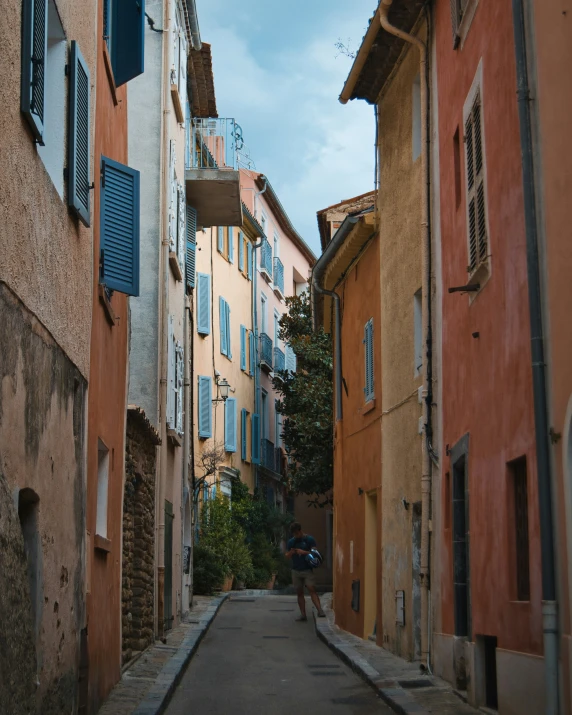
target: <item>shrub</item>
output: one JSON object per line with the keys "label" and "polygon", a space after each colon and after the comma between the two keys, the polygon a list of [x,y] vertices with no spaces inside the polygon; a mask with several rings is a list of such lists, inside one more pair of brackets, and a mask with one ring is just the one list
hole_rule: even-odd
{"label": "shrub", "polygon": [[193,550],[193,591],[198,594],[205,595],[210,595],[215,591],[221,588],[226,578],[226,572],[216,552],[212,547],[202,543],[197,543]]}

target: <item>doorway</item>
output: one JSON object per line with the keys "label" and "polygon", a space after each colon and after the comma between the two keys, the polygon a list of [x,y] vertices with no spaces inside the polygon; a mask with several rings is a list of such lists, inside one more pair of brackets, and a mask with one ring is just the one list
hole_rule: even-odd
{"label": "doorway", "polygon": [[377,608],[377,573],[378,551],[377,504],[377,491],[373,490],[365,495],[365,562],[364,579],[365,583],[364,596],[364,639],[375,635]]}
{"label": "doorway", "polygon": [[454,593],[455,636],[470,637],[470,588],[469,565],[469,514],[467,474],[467,455],[463,454],[453,465],[452,533],[453,543],[453,571]]}
{"label": "doorway", "polygon": [[173,543],[173,526],[174,516],[172,503],[166,500],[165,503],[165,520],[164,543],[164,620],[164,631],[171,630],[173,623],[173,609],[172,598],[173,576],[173,553],[172,549]]}

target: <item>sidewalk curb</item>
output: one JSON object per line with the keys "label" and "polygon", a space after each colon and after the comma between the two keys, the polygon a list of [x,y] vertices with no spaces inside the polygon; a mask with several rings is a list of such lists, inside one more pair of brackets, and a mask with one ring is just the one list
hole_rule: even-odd
{"label": "sidewalk curb", "polygon": [[190,661],[196,652],[201,641],[207,632],[223,602],[232,594],[226,593],[214,600],[201,617],[197,626],[191,629],[175,653],[165,664],[156,679],[154,684],[131,715],[159,715],[164,712]]}

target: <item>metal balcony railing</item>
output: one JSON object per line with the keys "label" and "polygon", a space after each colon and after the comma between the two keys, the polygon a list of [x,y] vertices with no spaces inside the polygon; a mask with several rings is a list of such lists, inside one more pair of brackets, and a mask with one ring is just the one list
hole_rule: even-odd
{"label": "metal balcony railing", "polygon": [[261,364],[265,363],[271,370],[273,365],[273,346],[271,338],[265,333],[261,333],[260,338],[260,350]]}
{"label": "metal balcony railing", "polygon": [[261,246],[260,263],[260,267],[261,271],[265,271],[271,280],[273,275],[272,262],[272,249],[270,243],[264,238]]}
{"label": "metal balcony railing", "polygon": [[274,266],[273,281],[275,289],[279,289],[283,296],[284,294],[284,267],[282,261],[278,257],[274,257]]}
{"label": "metal balcony railing", "polygon": [[262,441],[261,458],[262,466],[271,471],[277,474],[281,474],[281,450],[275,447],[274,443],[267,439],[263,438]]}
{"label": "metal balcony railing", "polygon": [[274,349],[274,371],[283,371],[285,368],[285,354],[280,348],[276,347]]}
{"label": "metal balcony railing", "polygon": [[242,147],[242,130],[233,118],[209,118],[203,119],[193,118],[186,126],[186,154],[185,159],[186,169],[226,169],[238,170],[238,152]]}

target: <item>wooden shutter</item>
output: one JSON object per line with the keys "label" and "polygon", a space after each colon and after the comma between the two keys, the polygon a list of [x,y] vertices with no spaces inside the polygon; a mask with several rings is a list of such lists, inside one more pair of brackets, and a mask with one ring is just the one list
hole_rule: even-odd
{"label": "wooden shutter", "polygon": [[225,302],[226,304],[225,310],[226,312],[226,324],[227,346],[227,357],[232,360],[232,352],[231,333],[230,314],[231,312],[229,304]]}
{"label": "wooden shutter", "polygon": [[236,452],[236,399],[228,397],[225,403],[225,451],[230,452]]}
{"label": "wooden shutter", "polygon": [[228,259],[230,263],[234,263],[234,233],[232,227],[228,227]]}
{"label": "wooden shutter", "polygon": [[241,459],[246,462],[247,456],[247,418],[248,412],[244,407],[241,411]]}
{"label": "wooden shutter", "polygon": [[246,370],[246,328],[243,324],[240,327],[240,366],[241,370]]}
{"label": "wooden shutter", "polygon": [[197,273],[197,331],[201,334],[206,335],[210,334],[211,318],[211,307],[210,309],[211,298],[210,275],[201,273]]}
{"label": "wooden shutter", "polygon": [[219,252],[223,254],[224,248],[224,240],[223,227],[219,226],[217,230],[217,247]]}
{"label": "wooden shutter", "polygon": [[238,266],[240,271],[244,271],[244,236],[242,232],[239,232],[238,237]]}
{"label": "wooden shutter", "polygon": [[198,376],[198,430],[200,438],[210,438],[212,435],[212,381],[210,377],[206,376]]}
{"label": "wooden shutter", "polygon": [[219,312],[220,334],[220,352],[224,355],[228,355],[228,344],[227,325],[226,302],[223,297],[219,297]]}
{"label": "wooden shutter", "polygon": [[101,206],[100,210],[101,240],[100,274],[102,283],[110,289],[133,296],[139,296],[139,273],[140,263],[139,248],[140,236],[139,232],[140,218],[140,172],[102,156],[101,173]]}
{"label": "wooden shutter", "polygon": [[184,273],[185,256],[186,248],[185,226],[186,210],[186,197],[185,188],[180,182],[177,186],[178,206],[177,240],[177,247],[178,261],[182,272]]}
{"label": "wooden shutter", "polygon": [[461,16],[460,0],[450,0],[451,14],[452,27],[453,41],[453,48],[456,49],[458,45],[460,40],[459,31]]}
{"label": "wooden shutter", "polygon": [[195,288],[196,278],[196,235],[197,213],[193,207],[186,205],[186,257],[185,266],[187,290]]}
{"label": "wooden shutter", "polygon": [[488,243],[486,217],[486,205],[483,148],[483,134],[480,92],[478,92],[465,125],[465,144],[467,192],[468,232],[468,244],[469,258],[468,271],[473,272],[479,264],[486,260],[488,253]]}
{"label": "wooden shutter", "polygon": [[24,0],[22,17],[21,80],[21,110],[25,116],[32,130],[35,139],[42,145],[45,120],[45,79],[47,44],[48,0]]}
{"label": "wooden shutter", "polygon": [[175,429],[175,425],[176,419],[175,415],[176,411],[176,357],[173,322],[173,315],[168,315],[168,365],[167,388],[167,404],[166,421],[169,429]]}
{"label": "wooden shutter", "polygon": [[365,377],[365,386],[364,390],[365,396],[365,401],[368,402],[374,398],[374,364],[373,341],[373,319],[370,319],[366,324],[364,329]]}
{"label": "wooden shutter", "polygon": [[170,151],[169,174],[170,179],[169,192],[168,230],[169,246],[169,252],[177,252],[177,224],[178,204],[177,185],[175,169],[176,161],[176,147],[175,143],[172,139],[170,142]]}
{"label": "wooden shutter", "polygon": [[112,2],[113,17],[112,21],[111,56],[115,85],[118,87],[143,73],[144,67],[145,4],[144,0],[122,0]]}
{"label": "wooden shutter", "polygon": [[176,401],[175,416],[175,426],[177,433],[183,435],[183,417],[184,411],[183,407],[184,391],[184,352],[182,344],[178,340],[175,347],[176,361],[176,371],[175,396]]}
{"label": "wooden shutter", "polygon": [[249,241],[247,244],[247,275],[249,279],[252,279],[253,271],[253,252],[252,245]]}
{"label": "wooden shutter", "polygon": [[90,77],[90,73],[76,41],[72,41],[70,53],[70,77],[68,157],[68,204],[77,215],[85,226],[90,227]]}
{"label": "wooden shutter", "polygon": [[249,344],[250,352],[250,371],[251,377],[255,375],[256,360],[255,339],[254,332],[251,331],[249,337],[250,346]]}
{"label": "wooden shutter", "polygon": [[260,418],[258,414],[253,414],[251,422],[252,430],[251,460],[253,464],[260,464]]}

